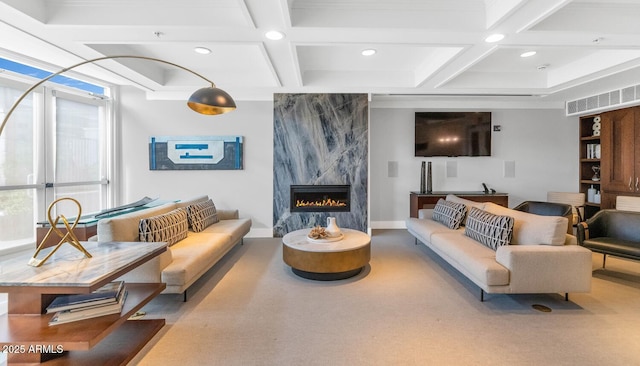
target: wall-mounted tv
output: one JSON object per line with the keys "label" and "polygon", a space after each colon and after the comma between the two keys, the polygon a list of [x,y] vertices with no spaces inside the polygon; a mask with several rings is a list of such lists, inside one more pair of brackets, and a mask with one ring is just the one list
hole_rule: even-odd
{"label": "wall-mounted tv", "polygon": [[491,112],[415,112],[415,156],[420,157],[446,156],[450,157],[461,156],[491,156]]}

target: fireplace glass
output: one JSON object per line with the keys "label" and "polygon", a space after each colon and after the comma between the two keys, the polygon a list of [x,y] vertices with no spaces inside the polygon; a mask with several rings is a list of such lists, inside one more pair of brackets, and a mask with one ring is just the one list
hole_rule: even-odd
{"label": "fireplace glass", "polygon": [[350,212],[350,185],[291,185],[290,208],[290,212]]}

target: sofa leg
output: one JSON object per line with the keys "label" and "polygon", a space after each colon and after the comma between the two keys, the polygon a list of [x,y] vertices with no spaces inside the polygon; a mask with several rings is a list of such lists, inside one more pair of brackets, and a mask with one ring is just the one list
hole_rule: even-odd
{"label": "sofa leg", "polygon": [[567,293],[565,293],[565,301],[569,301],[569,294]]}
{"label": "sofa leg", "polygon": [[183,293],[183,302],[187,302],[187,291],[186,289]]}
{"label": "sofa leg", "polygon": [[484,300],[484,293],[483,289],[479,289],[481,290],[480,293],[480,301],[483,302]]}
{"label": "sofa leg", "polygon": [[603,254],[603,261],[602,266],[603,270],[605,268],[606,260],[606,254]]}

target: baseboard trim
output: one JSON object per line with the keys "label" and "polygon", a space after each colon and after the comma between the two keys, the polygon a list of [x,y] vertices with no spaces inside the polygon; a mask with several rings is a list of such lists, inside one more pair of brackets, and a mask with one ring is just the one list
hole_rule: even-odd
{"label": "baseboard trim", "polygon": [[404,221],[372,221],[370,225],[371,229],[406,229],[406,226]]}
{"label": "baseboard trim", "polygon": [[249,232],[245,237],[248,238],[272,238],[273,236],[273,229],[271,228],[251,228]]}

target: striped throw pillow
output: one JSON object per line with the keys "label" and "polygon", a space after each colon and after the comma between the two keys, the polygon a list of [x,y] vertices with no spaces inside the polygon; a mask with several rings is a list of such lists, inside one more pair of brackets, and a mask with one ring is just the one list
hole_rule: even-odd
{"label": "striped throw pillow", "polygon": [[446,226],[451,229],[455,230],[459,228],[466,214],[466,208],[465,204],[448,201],[443,199],[439,199],[433,211],[432,216],[433,220],[442,224]]}
{"label": "striped throw pillow", "polygon": [[465,228],[465,235],[496,251],[499,246],[508,245],[511,241],[513,233],[514,218],[507,216],[501,216],[492,214],[474,207],[472,207],[469,212]]}
{"label": "striped throw pillow", "polygon": [[188,229],[187,212],[186,208],[178,208],[167,213],[143,219],[139,221],[139,240],[142,242],[165,242],[170,246],[187,237]]}
{"label": "striped throw pillow", "polygon": [[191,229],[195,232],[201,232],[207,227],[215,223],[219,222],[219,217],[218,219],[216,208],[214,204],[210,198],[209,200],[190,205],[187,208],[189,225]]}

